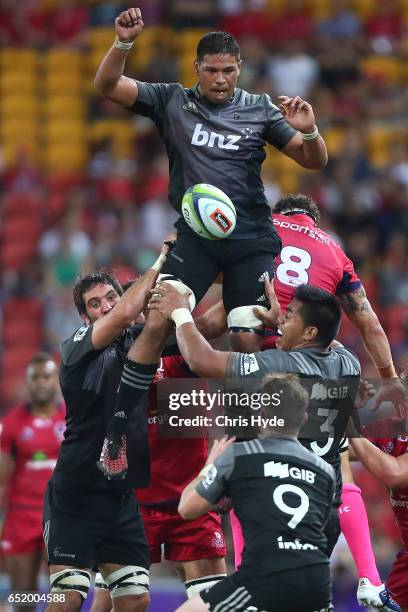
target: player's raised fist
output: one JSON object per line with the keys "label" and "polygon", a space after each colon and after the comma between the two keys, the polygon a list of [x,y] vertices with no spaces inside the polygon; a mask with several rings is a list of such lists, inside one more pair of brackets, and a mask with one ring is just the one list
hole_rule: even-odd
{"label": "player's raised fist", "polygon": [[142,18],[141,12],[139,8],[131,8],[122,12],[115,20],[115,30],[118,37],[121,42],[131,42],[137,38],[142,32],[144,25]]}

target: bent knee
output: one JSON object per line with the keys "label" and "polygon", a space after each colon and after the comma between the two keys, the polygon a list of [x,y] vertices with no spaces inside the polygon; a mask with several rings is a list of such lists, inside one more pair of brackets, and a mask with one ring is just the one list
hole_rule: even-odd
{"label": "bent knee", "polygon": [[263,340],[263,336],[257,334],[253,332],[235,332],[231,331],[229,334],[229,342],[231,350],[235,352],[251,353],[258,352],[262,349]]}
{"label": "bent knee", "polygon": [[125,595],[118,597],[112,598],[114,612],[146,612],[149,606],[150,602],[150,597],[148,593],[144,593],[139,595]]}

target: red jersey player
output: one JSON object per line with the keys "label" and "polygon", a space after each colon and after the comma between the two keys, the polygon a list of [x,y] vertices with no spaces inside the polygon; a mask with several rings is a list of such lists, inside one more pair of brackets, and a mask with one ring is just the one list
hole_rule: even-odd
{"label": "red jersey player", "polygon": [[[226,577],[225,561],[226,547],[219,514],[210,512],[199,518],[191,521],[185,520],[179,515],[177,508],[183,490],[191,480],[205,465],[208,455],[208,438],[182,438],[172,439],[159,436],[159,421],[169,416],[166,409],[163,415],[157,405],[157,383],[166,378],[188,378],[192,375],[181,356],[161,357],[159,368],[149,392],[149,442],[151,458],[151,482],[148,488],[137,490],[136,495],[139,503],[149,547],[151,563],[161,563],[163,546],[164,558],[175,563],[177,571],[184,582],[189,599],[203,589]],[[92,609],[97,612],[111,609],[111,599],[99,573],[95,582],[96,590]]]}
{"label": "red jersey player", "polygon": [[[402,612],[408,612],[408,481],[408,437],[406,433],[406,423],[404,422],[401,427],[403,434],[397,437],[381,437],[371,438],[371,442],[365,438],[352,439],[351,444],[354,451],[365,467],[375,476],[387,484],[390,494],[390,499],[396,521],[399,528],[403,544],[403,548],[397,556],[394,562],[389,576],[386,582],[387,588],[401,607]],[[394,431],[395,423],[391,423]],[[367,427],[367,433],[369,433],[369,427]]]}
{"label": "red jersey player", "polygon": [[59,385],[57,365],[51,356],[45,353],[39,353],[32,358],[27,367],[26,379],[29,401],[13,409],[3,418],[0,441],[1,455],[0,486],[2,504],[5,511],[5,517],[1,541],[1,547],[12,590],[35,590],[43,551],[42,515],[44,491],[54,468],[65,428],[65,407],[57,401]]}
{"label": "red jersey player", "polygon": [[[282,242],[282,250],[277,258],[273,289],[267,278],[264,283],[272,303],[274,292],[283,312],[291,300],[297,285],[309,283],[337,295],[345,313],[358,330],[382,380],[392,383],[392,387],[385,389],[387,399],[393,399],[392,392],[398,402],[405,392],[397,382],[389,343],[384,331],[366,296],[364,288],[354,269],[352,262],[330,236],[317,226],[320,216],[319,209],[312,199],[301,194],[292,194],[279,200],[274,207],[273,222]],[[376,603],[383,604],[379,599],[382,587],[371,546],[367,517],[360,489],[354,484],[348,462],[346,446],[342,453],[343,490],[342,495],[342,505],[339,509],[340,524],[355,560],[360,580],[357,596],[360,603],[367,605]],[[219,302],[197,321],[197,326],[206,338],[215,338],[227,329],[225,313]],[[277,316],[257,311],[258,317],[270,328]],[[275,347],[276,335],[265,336],[263,349]],[[377,394],[377,403],[381,402],[381,394]]]}

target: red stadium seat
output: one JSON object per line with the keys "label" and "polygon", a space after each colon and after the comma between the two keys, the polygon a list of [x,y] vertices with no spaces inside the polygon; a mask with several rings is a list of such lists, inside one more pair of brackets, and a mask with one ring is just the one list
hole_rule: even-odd
{"label": "red stadium seat", "polygon": [[3,268],[17,270],[21,268],[37,254],[37,242],[36,238],[31,240],[24,240],[16,242],[10,241],[3,243],[0,252],[0,264]]}
{"label": "red stadium seat", "polygon": [[3,213],[6,218],[14,215],[19,216],[24,216],[30,219],[39,214],[41,207],[41,202],[37,198],[27,194],[10,194],[5,196],[2,202]]}
{"label": "red stadium seat", "polygon": [[2,374],[0,386],[0,397],[4,406],[10,407],[20,398],[24,381],[27,364],[30,359],[38,350],[38,346],[25,346],[23,347],[15,347],[4,351],[2,363]]}
{"label": "red stadium seat", "polygon": [[6,410],[11,408],[16,405],[21,398],[20,397],[21,391],[23,387],[25,374],[24,373],[20,373],[13,376],[4,377],[0,384],[0,405]]}
{"label": "red stadium seat", "polygon": [[6,350],[10,347],[17,346],[20,344],[24,344],[24,346],[29,346],[38,347],[41,345],[42,335],[42,330],[40,324],[26,317],[24,318],[13,318],[8,322],[4,324],[3,333],[3,342]]}
{"label": "red stadium seat", "polygon": [[397,304],[385,308],[383,312],[383,323],[389,340],[391,344],[398,344],[408,340],[408,306],[406,305]]}
{"label": "red stadium seat", "polygon": [[13,242],[13,243],[21,241],[25,242],[28,241],[37,241],[41,232],[42,228],[41,220],[38,215],[28,218],[25,216],[14,216],[10,218],[5,218],[3,223],[2,234],[3,243]]}
{"label": "red stadium seat", "polygon": [[39,323],[41,321],[43,314],[43,308],[41,302],[40,302],[34,298],[13,298],[4,304],[4,308],[3,308],[5,324],[11,320],[24,318],[28,319],[35,324]]}

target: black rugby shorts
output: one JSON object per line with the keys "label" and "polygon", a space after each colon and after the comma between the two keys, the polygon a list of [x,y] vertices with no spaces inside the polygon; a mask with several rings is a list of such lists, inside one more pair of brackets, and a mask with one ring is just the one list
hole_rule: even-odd
{"label": "black rugby shorts", "polygon": [[78,489],[71,487],[65,487],[49,482],[45,493],[43,522],[44,530],[44,539],[48,555],[48,565],[64,565],[82,568],[94,568],[100,564],[109,563],[140,566],[149,569],[149,554],[143,526],[138,507],[133,490]]}
{"label": "black rugby shorts", "polygon": [[274,272],[274,260],[281,248],[281,242],[279,236],[274,233],[260,238],[234,240],[228,239],[213,241],[202,238],[189,231],[179,230],[174,250],[169,254],[161,272],[165,274],[172,274],[188,286],[194,293],[197,303],[202,299],[208,289],[215,280],[219,272],[223,272],[223,296],[224,304],[227,314],[236,307],[260,305],[268,307],[268,303],[264,294],[264,275],[266,271],[272,279]]}
{"label": "black rugby shorts", "polygon": [[313,612],[332,611],[331,596],[331,585],[329,563],[310,566],[303,566],[295,569],[277,572],[270,574],[265,578],[256,578],[256,567],[252,568],[255,576],[242,578],[239,571],[222,580],[212,587],[200,592],[201,599],[210,605],[210,610],[217,610],[217,612],[241,612],[250,608],[265,612]]}

